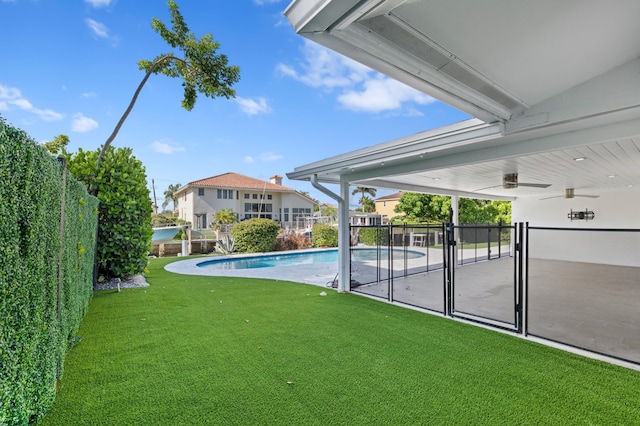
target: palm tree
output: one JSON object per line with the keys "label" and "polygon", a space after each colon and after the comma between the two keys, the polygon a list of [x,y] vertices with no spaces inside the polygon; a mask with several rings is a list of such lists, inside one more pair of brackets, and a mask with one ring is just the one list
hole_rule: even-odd
{"label": "palm tree", "polygon": [[228,208],[215,212],[213,222],[215,228],[220,228],[220,225],[227,225],[235,223],[238,220],[235,212],[230,208]]}
{"label": "palm tree", "polygon": [[355,195],[359,193],[361,194],[360,203],[364,208],[364,202],[365,194],[368,194],[372,196],[370,197],[375,197],[376,195],[376,189],[374,188],[362,187],[355,187],[357,188],[353,190],[352,195]]}
{"label": "palm tree", "polygon": [[362,206],[363,212],[367,213],[371,213],[375,212],[376,208],[374,200],[370,197],[364,196],[362,200]]}
{"label": "palm tree", "polygon": [[177,197],[175,194],[177,191],[181,186],[181,184],[177,183],[179,184],[170,184],[167,189],[164,193],[164,197],[165,197],[162,207],[163,211],[168,206],[171,201],[173,202],[173,210],[176,210],[177,206]]}

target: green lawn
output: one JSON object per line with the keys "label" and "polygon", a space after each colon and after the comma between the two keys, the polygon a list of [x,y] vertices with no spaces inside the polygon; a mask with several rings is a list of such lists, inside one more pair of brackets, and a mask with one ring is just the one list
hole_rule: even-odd
{"label": "green lawn", "polygon": [[608,424],[640,424],[640,373],[564,352],[496,332],[353,295],[326,290],[327,296],[320,295],[324,288],[287,282],[252,279],[182,276],[166,272],[161,268],[172,259],[153,259],[147,276],[149,288],[96,292],[80,331],[83,339],[67,357],[55,404],[42,425],[255,425],[278,424],[295,425],[510,424]]}

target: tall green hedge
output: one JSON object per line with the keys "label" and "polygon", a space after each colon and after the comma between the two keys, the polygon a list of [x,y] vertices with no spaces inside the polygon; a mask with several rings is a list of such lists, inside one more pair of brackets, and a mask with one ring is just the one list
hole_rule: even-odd
{"label": "tall green hedge", "polygon": [[[43,417],[55,399],[55,386],[65,355],[76,339],[76,334],[92,295],[95,238],[98,200],[88,195],[86,188],[67,173],[66,185],[63,189],[63,166],[24,132],[8,125],[0,116],[0,425],[32,423]],[[58,266],[61,250],[63,254],[60,317],[58,319]],[[64,238],[60,238],[60,214],[63,195],[65,199]]]}
{"label": "tall green hedge", "polygon": [[358,229],[358,239],[359,243],[369,246],[376,246],[378,245],[385,246],[389,245],[389,227],[362,227]]}
{"label": "tall green hedge", "polygon": [[275,245],[280,226],[277,222],[269,219],[258,218],[255,218],[240,222],[231,228],[231,234],[234,240],[234,250],[240,253],[267,252],[274,250]]}
{"label": "tall green hedge", "polygon": [[317,223],[312,226],[312,243],[314,247],[338,247],[338,230],[336,227],[326,224]]}

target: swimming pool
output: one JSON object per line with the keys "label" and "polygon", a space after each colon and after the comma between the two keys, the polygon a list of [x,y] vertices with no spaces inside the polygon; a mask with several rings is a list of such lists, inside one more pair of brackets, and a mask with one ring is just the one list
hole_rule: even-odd
{"label": "swimming pool", "polygon": [[[311,264],[337,262],[338,260],[338,249],[333,249],[313,252],[293,253],[281,253],[270,255],[251,256],[247,257],[216,259],[203,262],[197,264],[197,267],[218,270],[228,270],[243,269],[264,268],[280,266]],[[351,257],[353,261],[370,261],[378,259],[386,259],[389,254],[388,249],[385,248],[378,250],[374,248],[351,249]],[[417,251],[409,250],[406,253],[408,259],[413,259],[425,256],[425,254]],[[400,249],[394,249],[393,254],[394,258],[401,258],[406,252]]]}

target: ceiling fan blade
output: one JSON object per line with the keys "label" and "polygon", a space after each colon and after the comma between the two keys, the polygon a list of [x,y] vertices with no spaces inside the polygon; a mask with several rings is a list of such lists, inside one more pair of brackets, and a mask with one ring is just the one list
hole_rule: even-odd
{"label": "ceiling fan blade", "polygon": [[471,192],[476,192],[484,190],[491,189],[495,188],[502,187],[502,185],[493,185],[495,186],[486,187],[474,190]]}
{"label": "ceiling fan blade", "polygon": [[528,187],[543,188],[547,188],[551,186],[551,184],[547,184],[529,183],[518,183],[518,186]]}
{"label": "ceiling fan blade", "polygon": [[542,198],[539,200],[545,200],[557,198],[564,198],[564,196],[553,196],[549,197]]}
{"label": "ceiling fan blade", "polygon": [[574,197],[591,198],[597,198],[600,196],[596,195],[574,195]]}

